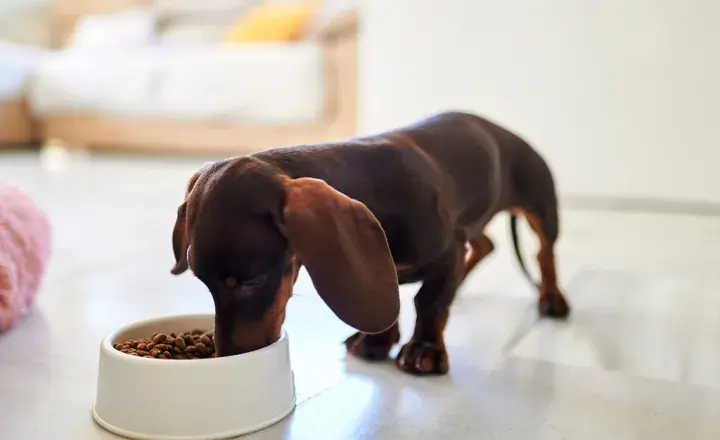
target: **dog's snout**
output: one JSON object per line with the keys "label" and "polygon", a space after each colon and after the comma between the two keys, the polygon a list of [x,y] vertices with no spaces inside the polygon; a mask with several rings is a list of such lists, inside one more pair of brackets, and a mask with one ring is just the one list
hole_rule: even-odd
{"label": "dog's snout", "polygon": [[253,351],[253,350],[235,345],[230,339],[226,338],[220,339],[216,337],[215,345],[216,347],[216,353],[217,357],[222,357],[238,355]]}
{"label": "dog's snout", "polygon": [[260,322],[256,323],[239,323],[234,323],[229,327],[215,325],[215,338],[216,352],[218,357],[231,356],[247,353],[261,349],[273,343],[275,336],[273,328],[269,328]]}

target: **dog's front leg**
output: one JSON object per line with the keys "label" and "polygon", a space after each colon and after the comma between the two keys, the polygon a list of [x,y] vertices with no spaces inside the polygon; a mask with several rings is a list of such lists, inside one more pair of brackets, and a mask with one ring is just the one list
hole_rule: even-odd
{"label": "dog's front leg", "polygon": [[449,369],[449,364],[444,341],[444,331],[448,320],[451,304],[464,275],[465,267],[465,242],[458,241],[436,262],[424,270],[426,274],[421,287],[414,299],[417,317],[414,333],[410,341],[401,348],[396,360],[397,366],[405,372],[418,375],[439,375],[446,374]]}
{"label": "dog's front leg", "polygon": [[398,323],[396,322],[391,328],[381,333],[375,334],[365,334],[358,331],[345,340],[345,345],[348,353],[359,358],[370,361],[383,361],[388,359],[391,349],[399,342],[400,336]]}

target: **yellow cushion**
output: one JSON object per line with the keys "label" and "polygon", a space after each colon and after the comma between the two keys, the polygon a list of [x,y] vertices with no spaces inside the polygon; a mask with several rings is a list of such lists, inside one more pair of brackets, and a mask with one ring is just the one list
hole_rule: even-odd
{"label": "yellow cushion", "polygon": [[290,3],[286,4],[280,3],[272,3],[258,6],[248,11],[229,32],[225,38],[226,43],[271,42],[281,42],[294,41],[300,39],[309,23],[314,17],[316,10],[314,6],[307,4]]}

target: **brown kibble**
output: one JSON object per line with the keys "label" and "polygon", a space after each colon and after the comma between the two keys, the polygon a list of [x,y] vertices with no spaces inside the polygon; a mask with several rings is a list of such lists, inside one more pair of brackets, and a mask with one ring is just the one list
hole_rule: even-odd
{"label": "brown kibble", "polygon": [[120,352],[138,357],[164,359],[174,359],[178,360],[210,358],[215,357],[215,349],[213,337],[214,332],[203,332],[196,328],[189,333],[170,333],[170,335],[163,333],[157,333],[151,338],[144,338],[115,343],[113,347]]}
{"label": "brown kibble", "polygon": [[197,346],[199,352],[203,355],[207,355],[209,352],[210,351],[206,345],[201,342],[198,342],[196,346]]}

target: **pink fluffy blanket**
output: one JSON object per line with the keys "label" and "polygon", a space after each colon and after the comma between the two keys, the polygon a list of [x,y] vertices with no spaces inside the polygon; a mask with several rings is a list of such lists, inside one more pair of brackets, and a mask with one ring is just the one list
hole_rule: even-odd
{"label": "pink fluffy blanket", "polygon": [[41,283],[49,257],[51,244],[50,227],[46,217],[23,191],[0,180],[0,332],[7,330],[15,324],[32,304]]}

